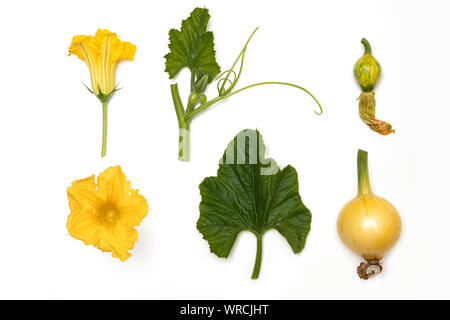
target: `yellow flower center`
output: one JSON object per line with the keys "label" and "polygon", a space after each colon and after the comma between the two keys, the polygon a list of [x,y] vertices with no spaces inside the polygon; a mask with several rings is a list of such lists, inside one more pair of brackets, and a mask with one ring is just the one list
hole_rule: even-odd
{"label": "yellow flower center", "polygon": [[111,205],[107,205],[109,206],[105,206],[102,211],[102,219],[108,224],[113,224],[119,219],[120,215],[119,211],[117,210],[115,206]]}

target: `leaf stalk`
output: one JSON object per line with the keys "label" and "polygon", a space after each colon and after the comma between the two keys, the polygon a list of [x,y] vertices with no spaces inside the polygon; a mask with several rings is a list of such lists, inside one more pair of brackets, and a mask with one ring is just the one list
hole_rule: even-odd
{"label": "leaf stalk", "polygon": [[254,267],[251,279],[258,279],[260,271],[261,266],[262,254],[262,235],[260,234],[255,234],[257,239],[257,250]]}

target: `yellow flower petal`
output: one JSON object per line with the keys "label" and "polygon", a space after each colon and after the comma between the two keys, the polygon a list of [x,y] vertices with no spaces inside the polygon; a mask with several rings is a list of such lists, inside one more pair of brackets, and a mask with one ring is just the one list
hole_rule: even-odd
{"label": "yellow flower petal", "polygon": [[111,64],[113,64],[121,60],[127,59],[131,61],[133,61],[136,50],[136,46],[128,42],[120,42],[120,44],[116,44],[116,50],[112,49],[111,60]]}
{"label": "yellow flower petal", "polygon": [[80,45],[81,44],[85,43],[85,42],[88,38],[88,36],[80,35],[72,37],[72,41],[71,44],[69,48],[69,53],[68,55],[74,54],[79,58],[82,60],[86,61],[85,53]]}
{"label": "yellow flower petal", "polygon": [[67,224],[67,228],[71,236],[79,240],[83,241],[87,245],[91,245],[98,246],[101,240],[100,232],[102,228],[101,222],[98,218],[97,212],[92,209],[83,209],[85,210],[72,211],[68,218]]}
{"label": "yellow flower petal", "polygon": [[146,216],[148,212],[148,205],[146,199],[141,195],[139,195],[137,190],[131,190],[130,195],[124,198],[122,202],[118,204],[118,209],[120,213],[120,217],[118,223],[128,226],[138,226]]}
{"label": "yellow flower petal", "polygon": [[83,207],[89,207],[86,209],[93,209],[96,211],[101,207],[102,201],[99,196],[95,182],[95,176],[93,175],[89,177],[84,179],[74,181],[71,186],[67,189],[67,193],[69,202],[69,206],[72,212],[83,209]]}
{"label": "yellow flower petal", "polygon": [[101,250],[105,252],[112,252],[112,257],[118,258],[123,262],[131,256],[130,250],[134,247],[134,245],[138,238],[138,234],[136,229],[126,227],[118,224],[115,228],[103,228],[101,231],[101,240],[97,247]]}
{"label": "yellow flower petal", "polygon": [[110,167],[101,173],[98,177],[98,190],[101,197],[107,202],[118,204],[130,193],[130,182],[126,180],[124,173],[122,171],[120,166],[116,166],[114,167]]}

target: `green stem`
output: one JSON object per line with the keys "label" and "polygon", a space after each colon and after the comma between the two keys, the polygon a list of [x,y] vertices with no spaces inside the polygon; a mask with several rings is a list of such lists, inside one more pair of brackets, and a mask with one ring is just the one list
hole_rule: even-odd
{"label": "green stem", "polygon": [[364,46],[365,51],[364,54],[371,54],[371,46],[367,39],[362,37],[361,42]]}
{"label": "green stem", "polygon": [[185,118],[185,111],[180,97],[178,88],[177,84],[171,84],[171,92],[176,113],[178,122],[179,130],[179,144],[178,159],[182,161],[190,161],[190,120]]}
{"label": "green stem", "polygon": [[190,123],[184,123],[183,125],[179,127],[179,144],[178,159],[181,161],[190,161]]}
{"label": "green stem", "polygon": [[358,150],[357,159],[358,184],[358,196],[368,195],[372,194],[369,177],[368,166],[368,154],[367,152],[362,150]]}
{"label": "green stem", "polygon": [[262,82],[250,85],[229,93],[223,96],[219,96],[211,100],[190,112],[185,115],[185,118],[190,120],[195,116],[201,112],[205,110],[217,102],[230,97],[238,93],[250,88],[263,85],[273,84],[291,86],[301,90],[305,92],[312,97],[319,107],[321,112],[314,111],[318,115],[322,114],[323,111],[321,106],[317,99],[307,90],[304,88],[294,84],[283,82],[278,82],[272,81],[270,82]]}
{"label": "green stem", "polygon": [[101,157],[104,157],[106,154],[107,134],[107,102],[102,102],[102,120],[103,124],[102,135],[102,142]]}
{"label": "green stem", "polygon": [[178,86],[175,82],[175,84],[171,84],[170,89],[171,87],[171,93],[178,121],[180,128],[184,120],[184,115],[185,111],[181,100],[178,88]]}
{"label": "green stem", "polygon": [[191,71],[190,89],[191,92],[194,91],[195,78],[196,74],[194,71]]}
{"label": "green stem", "polygon": [[257,240],[257,250],[255,262],[253,271],[251,279],[257,279],[259,276],[261,264],[262,254],[262,235],[260,234],[256,234]]}

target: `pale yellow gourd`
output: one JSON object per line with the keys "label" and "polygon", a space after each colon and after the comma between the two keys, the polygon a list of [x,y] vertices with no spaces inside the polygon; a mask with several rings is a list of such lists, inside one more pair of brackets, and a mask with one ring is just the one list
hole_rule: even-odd
{"label": "pale yellow gourd", "polygon": [[343,207],[339,215],[337,222],[337,230],[340,238],[345,245],[353,251],[362,256],[367,262],[361,264],[358,268],[358,274],[363,279],[367,279],[382,270],[380,263],[385,254],[397,241],[401,232],[401,219],[399,214],[393,205],[385,199],[375,195],[371,192],[367,161],[368,155],[366,151],[358,150],[358,195]]}

